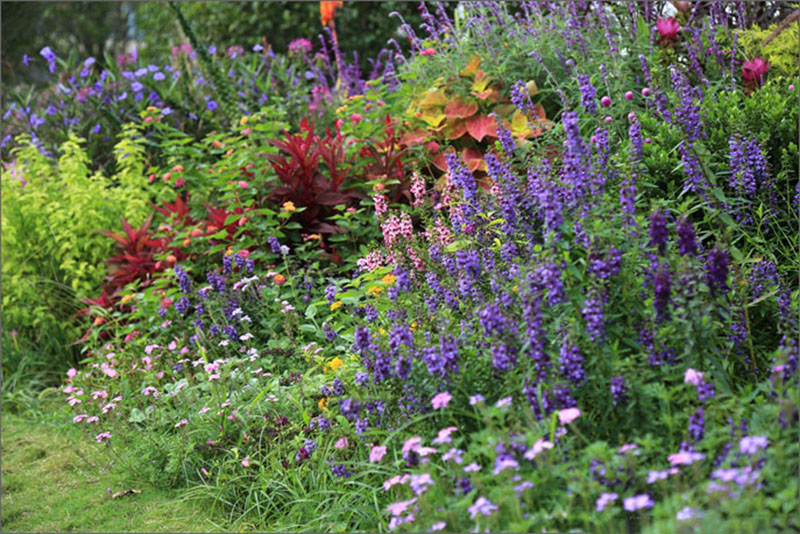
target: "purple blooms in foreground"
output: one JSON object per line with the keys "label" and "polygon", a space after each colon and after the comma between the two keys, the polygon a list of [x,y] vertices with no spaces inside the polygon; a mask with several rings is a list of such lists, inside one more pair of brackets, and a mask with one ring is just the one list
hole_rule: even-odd
{"label": "purple blooms in foreground", "polygon": [[728,290],[727,281],[729,259],[727,250],[717,245],[713,249],[708,252],[706,263],[707,274],[706,279],[709,287],[713,293],[720,291],[724,292]]}
{"label": "purple blooms in foreground", "polygon": [[696,237],[692,223],[686,215],[677,222],[678,245],[679,251],[681,255],[697,256],[698,252],[697,248]]}

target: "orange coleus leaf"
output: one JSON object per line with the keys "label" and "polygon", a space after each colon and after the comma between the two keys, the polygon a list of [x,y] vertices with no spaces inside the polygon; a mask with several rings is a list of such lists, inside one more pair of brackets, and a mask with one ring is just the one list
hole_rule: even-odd
{"label": "orange coleus leaf", "polygon": [[343,7],[344,4],[343,1],[321,1],[320,4],[321,21],[323,26],[327,26],[334,18],[334,14],[337,7]]}
{"label": "orange coleus leaf", "polygon": [[450,169],[447,165],[445,156],[444,152],[439,152],[433,159],[432,163],[433,163],[435,167],[444,172],[446,172]]}
{"label": "orange coleus leaf", "polygon": [[481,92],[473,92],[472,95],[481,100],[489,100],[496,103],[499,99],[499,91],[494,88],[490,88],[486,90]]}
{"label": "orange coleus leaf", "polygon": [[464,77],[471,77],[477,72],[481,62],[481,57],[475,54],[472,56],[470,61],[465,68],[461,70],[460,75]]}
{"label": "orange coleus leaf", "polygon": [[466,120],[466,126],[469,133],[474,139],[480,142],[486,136],[496,137],[497,135],[496,124],[494,118],[487,115],[476,115]]}
{"label": "orange coleus leaf", "polygon": [[401,137],[400,142],[401,145],[409,146],[414,146],[422,143],[430,136],[429,132],[423,129],[417,129],[412,131],[407,132]]}
{"label": "orange coleus leaf", "polygon": [[478,150],[474,148],[464,148],[461,153],[461,156],[468,169],[472,172],[477,171],[475,170],[487,171],[487,167],[483,158],[483,154]]}
{"label": "orange coleus leaf", "polygon": [[447,97],[443,91],[439,90],[430,90],[426,92],[424,97],[418,106],[422,109],[446,105],[448,101]]}
{"label": "orange coleus leaf", "polygon": [[523,138],[527,137],[533,133],[528,124],[528,118],[522,111],[516,110],[512,117],[510,130],[512,134],[517,137]]}
{"label": "orange coleus leaf", "polygon": [[457,96],[448,102],[444,110],[445,115],[448,119],[457,118],[466,118],[472,116],[478,111],[478,104],[471,99],[466,101]]}
{"label": "orange coleus leaf", "polygon": [[489,86],[490,80],[483,70],[478,70],[475,75],[474,81],[471,90],[474,92],[480,92],[484,91]]}
{"label": "orange coleus leaf", "polygon": [[439,126],[446,117],[447,116],[438,109],[433,108],[425,111],[421,114],[420,118],[424,121],[430,126],[435,128]]}
{"label": "orange coleus leaf", "polygon": [[465,134],[467,133],[466,121],[463,119],[458,119],[454,120],[449,120],[445,126],[443,133],[444,137],[449,140],[453,140],[461,138]]}

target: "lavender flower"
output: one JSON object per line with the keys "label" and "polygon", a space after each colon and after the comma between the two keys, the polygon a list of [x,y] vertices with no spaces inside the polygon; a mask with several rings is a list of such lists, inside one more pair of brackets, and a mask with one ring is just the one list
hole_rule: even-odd
{"label": "lavender flower", "polygon": [[728,287],[727,284],[728,266],[729,260],[727,250],[717,245],[708,253],[706,262],[707,272],[707,282],[713,294],[717,291],[727,291]]}

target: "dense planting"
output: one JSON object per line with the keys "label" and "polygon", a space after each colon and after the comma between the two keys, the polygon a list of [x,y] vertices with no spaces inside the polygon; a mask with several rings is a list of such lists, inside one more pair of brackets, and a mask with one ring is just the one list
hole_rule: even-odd
{"label": "dense planting", "polygon": [[[14,178],[4,178],[4,271],[4,322],[30,337],[50,314],[23,283],[54,268],[89,305],[90,324],[79,323],[84,358],[60,388],[76,425],[132,460],[139,477],[212,497],[237,521],[270,530],[676,532],[798,530],[798,215],[798,58],[785,55],[778,32],[764,46],[751,9],[739,2],[704,3],[675,2],[671,15],[652,3],[547,2],[459,4],[452,17],[441,4],[420,6],[421,28],[406,26],[412,57],[387,49],[368,77],[344,63],[331,30],[318,51],[308,41],[294,41],[284,57],[267,48],[192,56],[194,48],[179,49],[170,92],[137,92],[132,85],[167,68],[131,65],[113,89],[144,96],[118,115],[128,122],[114,151],[116,174],[90,176],[81,142],[71,137],[54,155],[44,140],[16,137]],[[23,214],[44,198],[62,260],[23,258],[22,232],[33,232]],[[80,197],[102,234],[94,234],[54,195],[82,184]],[[175,93],[181,83],[203,84],[195,66],[216,70],[207,89]],[[322,2],[323,25],[332,30],[339,3]],[[127,195],[104,205],[94,188],[105,179],[105,196]],[[108,155],[101,142],[89,152],[95,163]],[[206,97],[203,121],[189,98]]]}

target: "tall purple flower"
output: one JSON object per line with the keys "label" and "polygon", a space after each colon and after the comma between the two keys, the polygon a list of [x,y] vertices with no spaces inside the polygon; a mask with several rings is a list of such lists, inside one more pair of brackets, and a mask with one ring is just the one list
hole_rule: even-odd
{"label": "tall purple flower", "polygon": [[579,385],[586,380],[585,372],[582,365],[584,359],[578,346],[565,339],[562,343],[560,351],[560,371],[562,375],[576,385]]}
{"label": "tall purple flower", "polygon": [[649,246],[657,248],[659,255],[664,255],[666,251],[668,236],[668,232],[666,223],[666,219],[662,211],[658,209],[651,215],[649,232],[650,238]]}
{"label": "tall purple flower", "polygon": [[688,428],[690,437],[693,441],[698,442],[702,440],[704,435],[705,428],[704,410],[701,406],[689,419],[689,423]]}
{"label": "tall purple flower", "polygon": [[707,282],[713,294],[719,290],[724,292],[728,290],[727,281],[729,259],[727,250],[717,245],[712,250],[708,252],[706,264],[707,270]]}
{"label": "tall purple flower", "polygon": [[669,312],[668,307],[670,299],[671,289],[671,275],[668,264],[663,261],[657,268],[653,282],[654,290],[654,307],[656,311],[657,320],[661,321],[665,319],[669,316]]}
{"label": "tall purple flower", "polygon": [[586,323],[586,333],[594,343],[601,342],[605,334],[603,310],[603,301],[596,291],[586,297],[581,312]]}
{"label": "tall purple flower", "polygon": [[625,401],[627,392],[626,382],[624,377],[620,376],[615,376],[610,378],[610,388],[612,396],[612,403],[616,406]]}
{"label": "tall purple flower", "polygon": [[683,216],[677,223],[678,244],[680,254],[685,255],[696,256],[698,252],[697,248],[696,237],[692,223],[687,216]]}
{"label": "tall purple flower", "polygon": [[587,113],[591,114],[595,114],[597,110],[596,94],[596,90],[592,83],[588,74],[578,74],[577,76],[579,84],[579,88],[581,93],[581,104]]}

